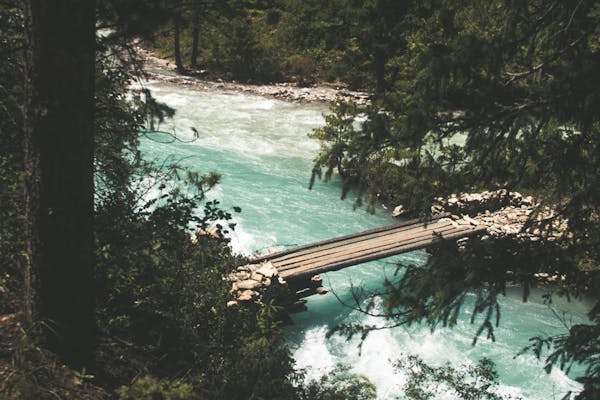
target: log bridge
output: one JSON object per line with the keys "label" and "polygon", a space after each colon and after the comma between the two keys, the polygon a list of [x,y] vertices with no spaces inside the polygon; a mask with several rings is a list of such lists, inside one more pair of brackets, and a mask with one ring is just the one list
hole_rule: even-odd
{"label": "log bridge", "polygon": [[434,217],[426,223],[417,219],[405,221],[391,225],[318,242],[278,252],[258,256],[250,260],[251,265],[270,261],[277,270],[279,276],[285,280],[295,290],[310,288],[311,278],[322,273],[339,270],[351,266],[400,254],[428,247],[442,240],[453,240],[482,234],[486,231],[486,227],[481,225],[459,224],[448,218],[449,214],[442,214]]}

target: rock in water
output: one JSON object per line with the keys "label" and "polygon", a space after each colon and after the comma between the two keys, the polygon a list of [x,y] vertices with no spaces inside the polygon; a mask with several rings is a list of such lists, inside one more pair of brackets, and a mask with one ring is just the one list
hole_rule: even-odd
{"label": "rock in water", "polygon": [[399,206],[395,207],[392,213],[393,216],[396,217],[397,217],[405,213],[406,210],[405,210],[403,205],[397,205]]}

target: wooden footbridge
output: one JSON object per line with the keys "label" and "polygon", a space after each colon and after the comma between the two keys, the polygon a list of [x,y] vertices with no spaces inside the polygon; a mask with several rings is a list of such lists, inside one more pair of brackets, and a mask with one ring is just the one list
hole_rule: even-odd
{"label": "wooden footbridge", "polygon": [[315,275],[326,272],[338,270],[351,266],[411,251],[428,247],[442,240],[456,240],[485,232],[485,226],[476,226],[468,224],[459,225],[446,217],[449,215],[439,215],[426,223],[416,219],[340,237],[256,257],[249,261],[254,264],[270,261],[277,270],[280,276],[291,284],[305,282]]}

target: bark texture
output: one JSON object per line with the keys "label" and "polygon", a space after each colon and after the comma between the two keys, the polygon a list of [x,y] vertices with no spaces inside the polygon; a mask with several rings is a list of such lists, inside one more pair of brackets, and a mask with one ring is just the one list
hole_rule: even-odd
{"label": "bark texture", "polygon": [[200,13],[197,7],[193,10],[192,27],[192,45],[190,59],[190,65],[194,68],[198,66],[197,61],[199,46],[199,31]]}
{"label": "bark texture", "polygon": [[27,26],[25,124],[24,128],[25,148],[25,187],[27,254],[25,276],[30,280],[25,284],[31,289],[27,298],[34,319],[44,322],[47,345],[67,362],[78,367],[89,366],[92,359],[95,331],[93,277],[93,128],[95,37],[95,1],[61,0],[28,0],[26,4]]}
{"label": "bark texture", "polygon": [[181,55],[180,42],[181,20],[177,15],[174,20],[174,55],[176,66],[177,71],[182,74],[185,73],[185,68],[184,68]]}

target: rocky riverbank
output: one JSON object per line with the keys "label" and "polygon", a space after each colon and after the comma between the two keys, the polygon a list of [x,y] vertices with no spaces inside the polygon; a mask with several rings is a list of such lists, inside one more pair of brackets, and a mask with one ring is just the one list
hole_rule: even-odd
{"label": "rocky riverbank", "polygon": [[[287,282],[279,275],[279,270],[269,261],[257,264],[249,264],[237,267],[237,269],[229,274],[226,279],[231,282],[231,292],[235,295],[235,300],[228,301],[227,306],[232,307],[241,302],[265,302],[273,299],[278,305],[286,307],[290,311],[305,311],[304,300],[299,300],[295,290],[290,288]],[[305,294],[323,294],[328,293],[326,289],[322,287],[322,278],[318,275],[311,277],[310,288]]]}
{"label": "rocky riverbank", "polygon": [[308,87],[302,87],[295,83],[282,83],[259,85],[229,81],[225,81],[221,79],[214,80],[206,79],[207,72],[202,70],[191,70],[188,75],[182,75],[177,73],[174,63],[158,57],[149,51],[142,48],[137,48],[138,53],[145,63],[145,71],[151,79],[168,82],[204,91],[244,93],[277,99],[290,102],[307,103],[314,102],[331,103],[339,99],[343,100],[352,101],[360,105],[366,105],[369,101],[369,94],[362,92],[349,90],[339,85],[319,85]]}
{"label": "rocky riverbank", "polygon": [[[505,189],[494,191],[486,191],[478,193],[451,194],[448,198],[437,197],[431,208],[432,214],[447,213],[451,214],[447,219],[458,225],[471,225],[478,226],[483,225],[487,227],[487,236],[495,238],[511,236],[524,241],[538,241],[542,239],[552,241],[560,239],[571,239],[572,235],[568,228],[568,220],[558,216],[555,210],[543,205],[531,196],[524,196],[517,192],[510,192]],[[394,217],[402,215],[404,210],[403,206],[397,206],[393,212]]]}

